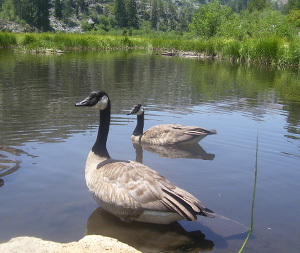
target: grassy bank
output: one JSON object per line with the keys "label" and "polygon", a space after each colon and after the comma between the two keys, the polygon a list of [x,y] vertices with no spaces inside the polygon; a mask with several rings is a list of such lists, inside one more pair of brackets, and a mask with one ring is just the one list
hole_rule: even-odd
{"label": "grassy bank", "polygon": [[276,37],[258,38],[252,38],[241,41],[231,39],[217,38],[213,38],[208,40],[194,39],[173,39],[153,37],[125,36],[94,35],[88,34],[53,34],[49,33],[31,34],[16,34],[0,32],[0,47],[14,47],[29,50],[33,50],[42,51],[46,49],[66,50],[75,49],[102,50],[136,48],[150,50],[176,51],[183,52],[191,52],[206,56],[212,56],[230,60],[245,62],[252,62],[262,64],[285,66],[300,66],[300,38],[289,41]]}

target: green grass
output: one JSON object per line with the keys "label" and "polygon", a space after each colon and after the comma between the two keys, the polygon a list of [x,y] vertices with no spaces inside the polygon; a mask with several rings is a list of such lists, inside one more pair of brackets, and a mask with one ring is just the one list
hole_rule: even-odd
{"label": "green grass", "polygon": [[4,32],[0,32],[0,47],[8,47],[15,46],[17,43],[17,39],[15,35],[10,33]]}
{"label": "green grass", "polygon": [[239,252],[240,253],[242,252],[249,239],[251,235],[253,230],[254,214],[254,207],[256,192],[257,175],[257,171],[258,153],[258,135],[257,133],[257,138],[256,153],[255,170],[255,175],[254,186],[252,202],[251,220],[251,224],[249,232]]}
{"label": "green grass", "polygon": [[76,50],[80,49],[91,50],[100,50],[123,49],[134,48],[150,50],[195,52],[202,55],[213,56],[224,59],[245,62],[251,62],[261,64],[288,66],[300,66],[300,38],[288,41],[277,37],[253,38],[249,38],[242,41],[215,37],[208,40],[192,38],[187,36],[181,36],[174,34],[166,35],[160,34],[160,36],[154,34],[129,36],[89,34],[41,33],[37,34],[33,33],[17,34],[0,32],[0,47],[15,47],[38,52],[42,52],[47,49],[62,50]]}

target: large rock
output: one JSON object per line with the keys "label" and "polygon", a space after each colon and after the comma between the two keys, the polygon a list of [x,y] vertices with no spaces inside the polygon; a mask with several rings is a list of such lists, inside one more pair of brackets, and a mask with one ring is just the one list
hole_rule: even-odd
{"label": "large rock", "polygon": [[39,238],[31,237],[17,237],[12,239],[6,243],[0,244],[0,252],[3,253],[41,253],[39,252],[48,253],[76,253],[103,252],[128,253],[132,253],[141,252],[115,239],[98,235],[90,235],[86,236],[77,242],[64,243],[60,243],[49,241],[45,241]]}

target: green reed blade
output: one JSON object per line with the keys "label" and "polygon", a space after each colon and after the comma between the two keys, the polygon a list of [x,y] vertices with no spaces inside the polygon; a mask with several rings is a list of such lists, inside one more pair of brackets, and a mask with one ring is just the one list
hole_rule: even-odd
{"label": "green reed blade", "polygon": [[239,252],[240,253],[242,252],[253,230],[253,225],[254,209],[255,198],[256,190],[257,174],[257,169],[258,153],[258,133],[257,135],[257,139],[256,154],[255,171],[255,175],[254,188],[253,193],[252,204],[251,221],[251,225],[250,230],[247,237],[244,242]]}

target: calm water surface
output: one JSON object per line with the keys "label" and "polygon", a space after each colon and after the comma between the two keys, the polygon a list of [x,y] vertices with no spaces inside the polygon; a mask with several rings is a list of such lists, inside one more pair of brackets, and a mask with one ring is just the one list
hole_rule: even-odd
{"label": "calm water surface", "polygon": [[[198,250],[218,252],[238,252],[249,231],[254,180],[256,141],[259,133],[258,156],[258,172],[254,218],[254,230],[244,252],[299,252],[300,204],[299,198],[300,186],[300,81],[299,72],[235,65],[229,63],[153,56],[142,52],[69,52],[62,55],[31,55],[14,52],[0,49],[0,242],[5,242],[16,236],[33,236],[61,242],[77,241],[87,234],[99,234],[113,237],[145,252]],[[91,90],[105,90],[110,96],[112,103],[112,121],[108,141],[108,149],[112,158],[138,160],[156,170],[174,183],[195,195],[208,207],[221,216],[214,219],[199,217],[198,221],[177,223],[167,226],[135,223],[131,224],[123,223],[100,209],[89,194],[84,180],[84,168],[87,155],[96,138],[98,123],[98,112],[87,108],[78,108],[73,105],[87,96]],[[132,145],[130,137],[136,123],[136,117],[126,115],[134,103],[143,103],[146,109],[145,129],[157,124],[174,123],[199,126],[209,129],[216,129],[218,134],[204,138],[199,144],[191,149],[177,150],[165,150],[141,149]]]}

